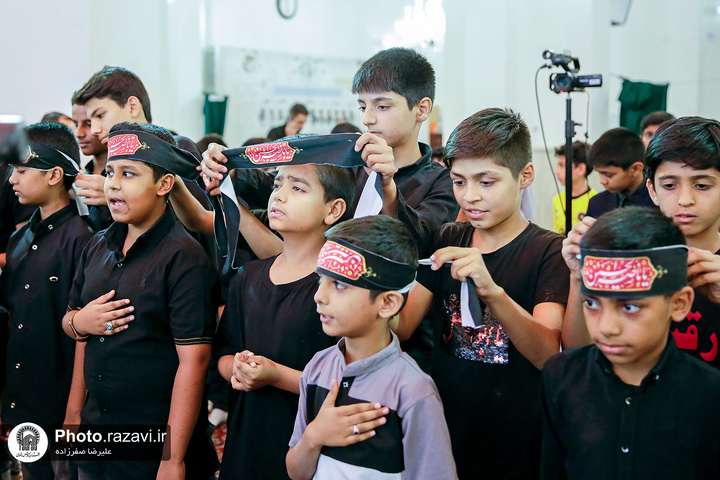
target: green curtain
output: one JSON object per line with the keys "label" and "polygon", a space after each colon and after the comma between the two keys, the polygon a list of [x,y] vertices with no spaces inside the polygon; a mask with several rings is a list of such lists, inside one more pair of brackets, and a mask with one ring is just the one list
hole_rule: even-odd
{"label": "green curtain", "polygon": [[669,84],[658,85],[645,82],[635,82],[628,80],[623,80],[622,89],[618,99],[621,104],[620,121],[620,125],[629,129],[640,135],[640,124],[642,120],[646,115],[655,111],[666,111],[667,95]]}
{"label": "green curtain", "polygon": [[224,135],[224,128],[228,97],[212,93],[206,93],[205,96],[204,110],[205,120],[205,134],[216,133],[214,134]]}

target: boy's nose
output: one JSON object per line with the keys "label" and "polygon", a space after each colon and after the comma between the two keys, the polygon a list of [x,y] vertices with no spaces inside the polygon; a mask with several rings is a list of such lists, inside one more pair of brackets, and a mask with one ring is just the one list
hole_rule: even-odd
{"label": "boy's nose", "polygon": [[678,204],[681,206],[691,206],[695,204],[694,199],[692,195],[690,190],[688,189],[681,188],[678,193],[679,193],[678,198]]}
{"label": "boy's nose", "polygon": [[327,304],[326,303],[324,290],[323,283],[319,283],[318,286],[317,290],[314,296],[314,300],[316,304],[321,305]]}
{"label": "boy's nose", "polygon": [[620,323],[613,312],[604,312],[600,314],[598,329],[603,336],[607,338],[617,336],[621,331],[620,327]]}
{"label": "boy's nose", "polygon": [[362,121],[363,125],[367,126],[372,125],[375,123],[375,115],[371,113],[371,109],[367,108],[363,113],[362,117]]}

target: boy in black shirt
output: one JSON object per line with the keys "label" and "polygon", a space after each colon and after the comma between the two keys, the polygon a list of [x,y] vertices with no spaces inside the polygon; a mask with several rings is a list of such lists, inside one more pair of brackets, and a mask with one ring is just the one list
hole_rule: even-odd
{"label": "boy in black shirt", "polygon": [[588,155],[588,163],[600,175],[600,183],[607,189],[590,199],[585,216],[597,218],[604,213],[619,207],[634,205],[643,206],[654,206],[648,195],[644,173],[644,162],[645,150],[642,142],[638,135],[626,128],[621,127],[606,131],[592,146]]}
{"label": "boy in black shirt", "polygon": [[[279,167],[268,206],[269,225],[283,237],[283,250],[280,255],[247,263],[230,281],[227,303],[220,323],[215,346],[219,372],[237,390],[242,392],[229,419],[228,433],[220,474],[221,479],[251,478],[275,480],[288,477],[284,461],[298,406],[299,381],[302,370],[315,353],[336,342],[322,331],[313,297],[317,289],[317,277],[314,273],[318,254],[324,242],[323,233],[341,218],[353,200],[355,178],[352,169],[328,165],[291,165]],[[294,155],[294,163],[318,157],[312,146],[307,146]]]}
{"label": "boy in black shirt", "polygon": [[[2,424],[8,428],[28,421],[47,426],[62,424],[65,419],[67,403],[72,378],[75,343],[62,332],[61,321],[66,311],[71,284],[83,249],[93,234],[85,219],[79,216],[75,202],[70,200],[69,190],[79,169],[80,154],[71,130],[61,123],[40,123],[25,128],[31,149],[24,160],[14,166],[9,180],[21,204],[37,207],[30,220],[10,237],[7,253],[7,263],[0,276],[0,304],[9,311],[11,323],[7,350],[6,381],[2,409]],[[24,478],[31,479],[69,479],[68,461],[42,461],[22,464]]]}
{"label": "boy in black shirt", "polygon": [[[197,242],[186,233],[166,204],[166,198],[174,183],[176,174],[191,178],[198,163],[191,154],[176,147],[172,136],[161,127],[121,122],[112,128],[109,135],[107,173],[105,192],[115,223],[95,236],[84,251],[71,293],[68,312],[63,320],[64,331],[79,341],[69,410],[82,412],[82,424],[169,425],[170,458],[161,462],[85,462],[79,468],[86,478],[181,479],[207,479],[214,471],[215,463],[205,464],[200,457],[214,453],[206,441],[204,425],[193,432],[202,409],[203,386],[215,321],[213,291],[216,285],[216,274],[210,260]],[[89,393],[83,406],[84,389]]]}
{"label": "boy in black shirt", "polygon": [[520,213],[521,193],[534,179],[529,130],[515,112],[499,109],[486,109],[464,120],[449,137],[444,158],[450,170],[456,199],[469,221],[445,224],[436,232],[428,268],[420,268],[417,285],[411,291],[396,331],[401,339],[408,337],[435,301],[435,350],[431,371],[443,401],[459,477],[463,479],[477,478],[480,472],[490,478],[537,478],[539,471],[541,427],[540,392],[540,371],[546,359],[559,351],[560,329],[568,293],[567,270],[560,254],[562,237],[528,222]]}
{"label": "boy in black shirt", "polygon": [[671,323],[684,321],[693,301],[693,290],[687,284],[688,251],[682,233],[671,220],[653,209],[631,207],[607,213],[587,230],[579,244],[579,258],[584,317],[594,345],[567,350],[547,361],[543,373],[544,428],[542,475],[544,479],[596,479],[625,478],[654,480],[659,478],[720,479],[720,372],[680,351],[669,334]]}

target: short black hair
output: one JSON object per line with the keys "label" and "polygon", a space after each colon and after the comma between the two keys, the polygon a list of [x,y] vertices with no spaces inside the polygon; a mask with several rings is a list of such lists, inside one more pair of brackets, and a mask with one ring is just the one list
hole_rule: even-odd
{"label": "short black hair", "polygon": [[314,164],[315,170],[319,182],[322,186],[324,190],[324,202],[329,202],[338,199],[344,200],[348,209],[352,206],[355,198],[356,190],[356,176],[353,169],[325,164]]}
{"label": "short black hair", "polygon": [[353,124],[349,123],[338,123],[331,131],[332,134],[339,133],[362,133],[360,129]]}
{"label": "short black hair", "polygon": [[[588,164],[587,153],[590,145],[586,143],[578,141],[572,142],[572,164],[577,167],[582,164],[586,165],[586,171],[585,176],[587,177],[592,172],[593,168],[592,166]],[[565,145],[562,145],[555,148],[555,156],[565,156]],[[567,158],[566,163],[567,165]]]}
{"label": "short black hair", "polygon": [[210,143],[216,143],[222,145],[226,145],[225,141],[221,135],[215,133],[211,133],[204,136],[196,142],[198,149],[202,152],[206,151]]}
{"label": "short black hair", "polygon": [[[418,267],[418,250],[415,242],[407,226],[400,221],[386,215],[376,215],[352,219],[339,223],[325,232],[325,238],[330,241],[342,240],[363,249],[397,262],[408,264],[416,268]],[[370,290],[370,298],[373,302],[383,290]]]}
{"label": "short black hair", "polygon": [[39,123],[59,123],[61,118],[64,117],[71,121],[72,121],[71,117],[67,115],[56,111],[52,111],[54,112],[49,112],[44,115]]}
{"label": "short black hair", "polygon": [[619,127],[606,131],[592,146],[588,154],[588,164],[594,168],[614,166],[627,170],[636,162],[644,163],[645,157],[645,148],[640,136],[628,129],[623,127]]}
{"label": "short black hair", "polygon": [[144,115],[148,122],[152,122],[150,101],[148,93],[139,77],[126,68],[106,66],[91,77],[80,90],[76,91],[72,98],[72,103],[76,105],[84,105],[92,98],[102,99],[108,97],[120,106],[124,106],[131,95],[137,97],[143,109]]}
{"label": "short black hair", "polygon": [[[139,131],[154,135],[164,141],[174,146],[177,146],[177,142],[169,131],[162,127],[152,124],[139,124],[134,122],[124,121],[116,124],[110,129],[109,133],[121,130]],[[142,162],[151,168],[153,173],[153,181],[156,182],[166,175],[172,173],[166,169],[150,163]]]}
{"label": "short black hair", "polygon": [[294,118],[298,115],[302,114],[307,116],[309,112],[308,112],[307,108],[304,105],[297,103],[291,107],[289,114],[290,119]]}
{"label": "short black hair", "polygon": [[[51,147],[63,153],[73,160],[79,167],[80,163],[80,153],[77,141],[71,130],[65,125],[61,123],[51,122],[41,122],[25,127],[25,133],[29,142],[43,144]],[[75,179],[76,172],[65,172],[63,169],[63,186],[66,190],[70,190]]]}
{"label": "short black hair", "polygon": [[382,92],[389,91],[397,93],[405,98],[410,110],[426,97],[434,102],[435,90],[435,73],[433,67],[423,55],[411,49],[396,47],[378,52],[363,63],[355,75],[352,86],[352,93]]}
{"label": "short black hair", "polygon": [[714,119],[692,116],[666,122],[658,129],[648,145],[646,156],[646,161],[649,177],[653,185],[656,171],[661,163],[666,161],[679,162],[698,170],[713,168],[720,171],[720,122]]}
{"label": "short black hair", "polygon": [[662,214],[658,209],[646,207],[631,206],[610,211],[600,216],[596,222],[584,235],[580,243],[581,248],[609,250],[640,250],[682,244],[687,244],[682,231],[673,223],[672,219]]}
{"label": "short black hair", "polygon": [[510,109],[489,108],[477,112],[461,122],[450,135],[445,146],[444,161],[448,168],[452,168],[452,162],[457,159],[482,158],[489,157],[498,165],[506,167],[512,172],[513,178],[517,179],[520,173],[527,164],[532,161],[531,137],[528,127],[519,115]]}
{"label": "short black hair", "polygon": [[640,126],[640,132],[642,133],[648,127],[652,125],[659,125],[667,121],[676,119],[673,115],[665,111],[655,111],[645,116],[642,120]]}

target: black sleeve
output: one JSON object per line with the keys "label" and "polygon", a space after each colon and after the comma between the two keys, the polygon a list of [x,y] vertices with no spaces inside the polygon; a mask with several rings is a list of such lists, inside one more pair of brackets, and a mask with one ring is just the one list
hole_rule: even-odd
{"label": "black sleeve", "polygon": [[408,204],[398,188],[397,218],[408,227],[416,240],[420,255],[425,256],[429,251],[431,240],[436,229],[446,222],[453,222],[456,218],[459,210],[459,206],[454,197],[452,181],[446,169],[435,180],[431,189],[418,205],[414,208]]}
{"label": "black sleeve", "polygon": [[536,294],[534,301],[535,305],[546,302],[551,302],[563,304],[567,304],[569,292],[570,272],[561,254],[562,244],[562,237],[558,235],[554,237],[550,242],[544,254],[538,275]]}
{"label": "black sleeve", "polygon": [[564,464],[564,453],[558,432],[556,431],[558,417],[556,409],[552,401],[550,393],[552,389],[547,367],[553,363],[549,360],[542,374],[542,395],[543,417],[542,440],[541,469],[541,480],[565,480],[567,477]]}
{"label": "black sleeve", "polygon": [[91,247],[94,243],[97,237],[93,237],[90,242],[86,245],[81,254],[75,272],[68,299],[68,310],[72,310],[84,308],[85,304],[82,300],[82,292],[85,280],[85,270],[87,266],[89,251]]}
{"label": "black sleeve", "polygon": [[215,314],[217,305],[216,294],[219,290],[217,275],[208,258],[203,258],[190,267],[186,269],[187,261],[173,263],[179,267],[169,276],[168,289],[168,307],[171,331],[177,345],[207,344],[211,343],[215,328]]}

